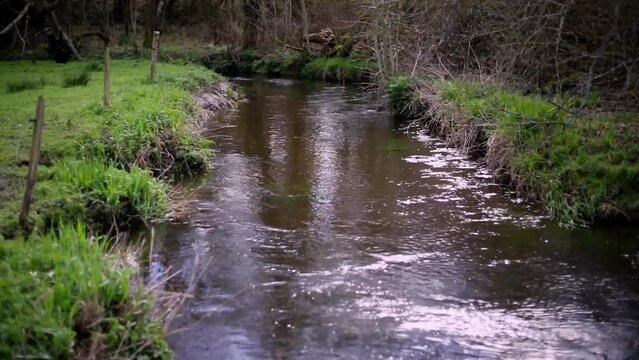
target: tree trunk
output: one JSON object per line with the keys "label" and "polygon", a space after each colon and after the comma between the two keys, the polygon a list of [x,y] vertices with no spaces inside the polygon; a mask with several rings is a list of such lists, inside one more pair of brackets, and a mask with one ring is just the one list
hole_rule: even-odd
{"label": "tree trunk", "polygon": [[309,26],[308,25],[308,17],[306,9],[306,1],[304,0],[300,0],[301,9],[303,22],[303,35],[306,40],[306,46],[309,51],[310,49],[310,41],[308,31]]}
{"label": "tree trunk", "polygon": [[152,45],[153,30],[154,32],[156,30],[155,26],[156,18],[156,0],[148,0],[145,10],[145,33],[143,45],[146,48],[150,48]]}

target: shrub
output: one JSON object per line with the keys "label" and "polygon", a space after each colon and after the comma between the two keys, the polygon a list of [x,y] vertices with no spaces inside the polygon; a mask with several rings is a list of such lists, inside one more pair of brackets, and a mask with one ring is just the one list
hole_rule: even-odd
{"label": "shrub", "polygon": [[414,96],[416,87],[414,79],[408,76],[399,76],[391,78],[387,81],[386,90],[393,112],[398,115],[405,117],[410,117],[418,114],[419,109],[414,108],[419,105],[418,102],[414,101]]}

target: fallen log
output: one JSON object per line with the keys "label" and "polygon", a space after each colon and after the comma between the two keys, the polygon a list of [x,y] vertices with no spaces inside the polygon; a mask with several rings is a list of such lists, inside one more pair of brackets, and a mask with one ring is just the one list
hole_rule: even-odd
{"label": "fallen log", "polygon": [[318,50],[322,55],[326,55],[330,53],[332,49],[336,46],[336,38],[333,32],[330,28],[325,28],[319,32],[306,35],[303,39],[304,42],[310,46],[310,44],[315,44],[319,46],[314,50]]}

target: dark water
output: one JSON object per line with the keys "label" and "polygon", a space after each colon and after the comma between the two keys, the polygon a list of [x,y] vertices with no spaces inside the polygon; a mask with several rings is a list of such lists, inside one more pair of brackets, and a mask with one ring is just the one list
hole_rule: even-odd
{"label": "dark water", "polygon": [[240,82],[248,97],[239,107],[211,121],[209,133],[218,150],[211,175],[195,186],[193,205],[198,211],[183,223],[162,227],[151,270],[156,274],[169,268],[183,271],[172,280],[178,288],[190,279],[197,253],[201,264],[211,259],[198,281],[194,298],[174,325],[170,342],[178,359],[307,359],[330,358],[362,359],[495,358],[530,358],[619,359],[639,357],[639,231],[635,229],[562,229],[543,218],[543,213],[491,182],[486,170],[429,135],[398,131],[387,113],[373,112],[373,99],[360,89],[283,80]]}

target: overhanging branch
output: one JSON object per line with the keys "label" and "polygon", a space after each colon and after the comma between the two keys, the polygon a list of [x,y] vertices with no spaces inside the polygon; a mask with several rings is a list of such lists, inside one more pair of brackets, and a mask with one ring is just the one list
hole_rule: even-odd
{"label": "overhanging branch", "polygon": [[18,23],[27,13],[32,3],[27,3],[23,9],[14,20],[10,23],[3,29],[0,31],[0,35],[4,35],[6,33]]}

